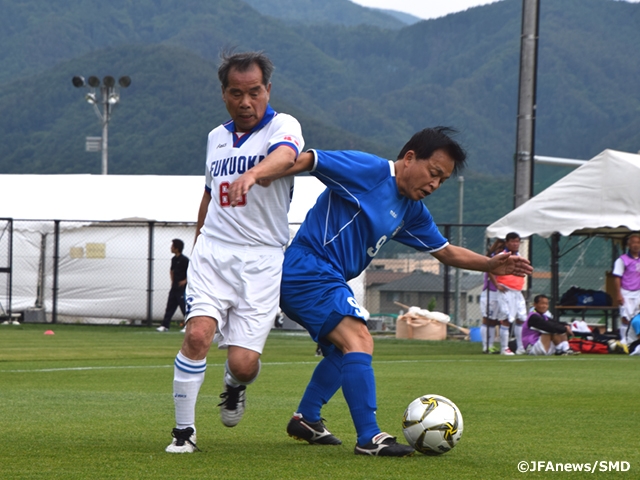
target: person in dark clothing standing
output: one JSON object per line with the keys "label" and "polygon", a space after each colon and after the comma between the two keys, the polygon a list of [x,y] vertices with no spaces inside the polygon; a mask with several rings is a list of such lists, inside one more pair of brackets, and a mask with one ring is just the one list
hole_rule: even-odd
{"label": "person in dark clothing standing", "polygon": [[181,239],[172,239],[171,251],[174,255],[171,261],[170,275],[171,277],[171,288],[169,292],[164,318],[161,325],[156,331],[163,332],[169,331],[171,319],[179,306],[184,317],[185,314],[185,292],[187,281],[187,271],[189,263],[189,258],[182,254],[184,243]]}

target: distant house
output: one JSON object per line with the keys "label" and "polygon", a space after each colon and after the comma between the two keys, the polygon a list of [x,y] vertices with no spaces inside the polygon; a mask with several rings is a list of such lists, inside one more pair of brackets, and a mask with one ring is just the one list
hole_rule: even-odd
{"label": "distant house", "polygon": [[409,272],[399,272],[385,269],[371,268],[366,269],[365,284],[366,293],[365,300],[365,308],[371,313],[397,313],[400,308],[394,304],[392,309],[388,310],[381,309],[380,304],[380,292],[378,287],[389,283],[413,275]]}
{"label": "distant house", "polygon": [[[444,276],[431,273],[419,272],[414,272],[409,275],[373,288],[379,292],[379,312],[397,312],[400,308],[394,302],[398,302],[410,306],[418,306],[424,309],[435,299],[435,311],[444,311],[445,307],[444,294]],[[457,323],[467,323],[468,293],[472,295],[474,303],[482,287],[483,279],[482,275],[464,272],[460,279],[460,317],[462,321]],[[449,290],[451,295],[450,306],[450,314],[454,313],[455,303],[455,276],[451,274]],[[369,288],[366,295],[369,296]]]}

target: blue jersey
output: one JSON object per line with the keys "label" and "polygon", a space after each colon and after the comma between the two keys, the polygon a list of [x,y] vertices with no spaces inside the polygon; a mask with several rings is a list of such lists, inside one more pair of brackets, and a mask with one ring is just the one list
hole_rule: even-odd
{"label": "blue jersey", "polygon": [[357,276],[364,270],[386,242],[392,239],[421,251],[434,252],[446,246],[448,242],[440,233],[429,211],[421,201],[415,201],[401,195],[396,184],[394,163],[370,154],[354,151],[313,151],[315,159],[311,173],[326,185],[327,189],[319,196],[315,205],[308,213],[292,244],[307,248],[326,260],[348,280]]}

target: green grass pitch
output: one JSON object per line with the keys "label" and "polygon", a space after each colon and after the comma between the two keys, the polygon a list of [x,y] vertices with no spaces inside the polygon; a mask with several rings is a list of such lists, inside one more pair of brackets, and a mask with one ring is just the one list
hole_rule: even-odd
{"label": "green grass pitch", "polygon": [[[640,474],[640,417],[638,407],[640,388],[640,358],[621,355],[582,355],[578,357],[530,358],[480,354],[480,344],[458,341],[427,342],[376,337],[374,361],[377,382],[378,420],[381,428],[405,442],[401,429],[401,417],[408,403],[422,394],[435,393],[451,398],[462,411],[465,429],[460,443],[451,451],[439,457],[375,458],[354,456],[355,432],[341,392],[322,410],[330,431],[343,440],[343,446],[311,446],[287,437],[285,427],[319,358],[314,357],[315,345],[304,333],[272,332],[262,358],[263,370],[257,382],[248,388],[246,416],[235,429],[222,426],[216,407],[221,390],[224,353],[213,347],[208,357],[208,368],[197,406],[198,444],[202,452],[177,456],[165,453],[173,424],[172,364],[183,337],[177,330],[162,334],[151,329],[113,326],[25,325],[0,327],[0,415],[4,440],[0,455],[0,479],[12,479],[454,479],[571,478],[637,478]],[[558,463],[629,462],[628,472],[560,473],[547,471],[520,473],[517,467],[520,461],[540,461]],[[42,335],[50,327],[56,332],[53,336]]]}

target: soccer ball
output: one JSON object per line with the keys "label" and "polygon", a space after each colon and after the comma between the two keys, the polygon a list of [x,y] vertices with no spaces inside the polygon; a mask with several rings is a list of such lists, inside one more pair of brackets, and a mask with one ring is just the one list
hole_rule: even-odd
{"label": "soccer ball", "polygon": [[459,441],[463,432],[463,420],[460,410],[452,401],[440,395],[428,394],[418,398],[411,402],[405,411],[402,423],[404,436],[410,445],[420,452],[427,455],[439,455],[452,449]]}

